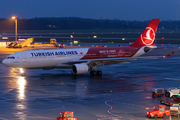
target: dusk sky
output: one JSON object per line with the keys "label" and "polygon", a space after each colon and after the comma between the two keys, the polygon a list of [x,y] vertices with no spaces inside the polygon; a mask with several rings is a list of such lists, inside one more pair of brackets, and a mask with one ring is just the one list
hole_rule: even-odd
{"label": "dusk sky", "polygon": [[180,0],[1,0],[0,14],[0,18],[9,18],[13,15],[15,15],[21,18],[25,18],[46,17],[80,17],[84,18],[103,19],[117,19],[115,18],[122,20],[150,20],[153,18],[159,18],[162,20],[180,20]]}

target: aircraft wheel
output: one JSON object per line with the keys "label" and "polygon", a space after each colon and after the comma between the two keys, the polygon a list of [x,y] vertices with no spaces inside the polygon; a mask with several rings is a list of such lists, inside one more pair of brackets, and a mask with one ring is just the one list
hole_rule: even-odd
{"label": "aircraft wheel", "polygon": [[90,71],[91,76],[92,75],[96,75],[98,73],[95,71]]}
{"label": "aircraft wheel", "polygon": [[102,71],[97,71],[97,75],[102,75]]}
{"label": "aircraft wheel", "polygon": [[21,76],[26,76],[26,74],[25,73],[21,73]]}

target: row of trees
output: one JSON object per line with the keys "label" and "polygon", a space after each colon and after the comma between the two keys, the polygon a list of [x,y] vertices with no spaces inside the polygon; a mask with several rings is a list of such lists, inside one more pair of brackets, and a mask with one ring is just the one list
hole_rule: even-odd
{"label": "row of trees", "polygon": [[[144,29],[150,21],[129,21],[114,19],[116,20],[100,19],[90,19],[74,17],[45,17],[41,18],[23,19],[18,18],[18,30],[63,30],[82,29]],[[178,21],[160,21],[159,28],[166,29],[180,29],[180,20]],[[0,19],[0,30],[13,30],[14,28],[14,21],[10,19],[2,19],[4,18]]]}

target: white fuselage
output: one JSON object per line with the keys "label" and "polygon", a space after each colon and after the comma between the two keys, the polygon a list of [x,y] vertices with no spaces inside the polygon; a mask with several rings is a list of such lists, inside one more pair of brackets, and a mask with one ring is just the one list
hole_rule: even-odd
{"label": "white fuselage", "polygon": [[34,50],[19,52],[15,53],[11,55],[7,58],[4,61],[3,59],[3,64],[4,64],[10,67],[17,68],[33,69],[44,68],[70,68],[71,66],[72,65],[64,64],[62,63],[65,61],[70,61],[74,60],[74,61],[78,60],[84,56],[87,53],[88,49],[89,48],[77,48],[73,49],[57,49],[39,50]]}

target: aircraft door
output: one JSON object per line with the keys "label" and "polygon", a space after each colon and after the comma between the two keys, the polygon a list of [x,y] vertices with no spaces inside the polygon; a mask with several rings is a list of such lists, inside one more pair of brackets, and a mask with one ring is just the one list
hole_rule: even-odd
{"label": "aircraft door", "polygon": [[22,62],[27,62],[26,54],[21,54]]}

